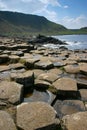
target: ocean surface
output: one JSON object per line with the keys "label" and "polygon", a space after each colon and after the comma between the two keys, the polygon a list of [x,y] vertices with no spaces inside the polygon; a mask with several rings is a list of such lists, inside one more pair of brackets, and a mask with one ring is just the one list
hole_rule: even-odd
{"label": "ocean surface", "polygon": [[[51,36],[53,37],[60,40],[65,42],[69,44],[67,45],[62,45],[65,46],[69,49],[71,50],[80,49],[82,50],[87,49],[87,35],[61,35],[57,36]],[[51,44],[49,45],[44,45],[51,48],[58,48],[61,46],[57,45]]]}

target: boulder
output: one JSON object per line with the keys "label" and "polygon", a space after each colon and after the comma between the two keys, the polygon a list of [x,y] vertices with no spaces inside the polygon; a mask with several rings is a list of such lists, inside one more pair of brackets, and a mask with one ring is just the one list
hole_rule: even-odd
{"label": "boulder", "polygon": [[87,111],[83,112],[79,112],[71,115],[64,116],[62,120],[62,129],[65,130],[87,130]]}
{"label": "boulder", "polygon": [[58,117],[62,118],[63,116],[68,115],[81,111],[85,111],[85,107],[82,101],[78,100],[68,100],[60,101],[62,100],[57,100],[53,107],[54,107],[54,108],[57,112]]}
{"label": "boulder", "polygon": [[0,130],[17,130],[16,126],[12,118],[11,117],[8,113],[4,111],[0,111]]}
{"label": "boulder", "polygon": [[38,129],[45,130],[52,130],[56,129],[55,130],[59,128],[59,123],[60,123],[59,119],[56,118],[56,112],[51,106],[46,103],[42,102],[33,102],[31,103],[22,103],[21,105],[17,106],[17,116],[16,114],[17,120],[17,125],[19,129],[28,130],[40,130]]}
{"label": "boulder", "polygon": [[22,100],[23,96],[22,98],[23,94],[23,86],[17,83],[8,81],[4,81],[0,82],[0,98],[1,100],[5,100],[13,104],[19,104]]}

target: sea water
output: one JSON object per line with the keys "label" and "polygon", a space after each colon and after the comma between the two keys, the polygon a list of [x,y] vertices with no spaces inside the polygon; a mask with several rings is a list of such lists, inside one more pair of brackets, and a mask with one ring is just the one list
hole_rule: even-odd
{"label": "sea water", "polygon": [[[68,44],[69,45],[62,45],[63,46],[64,46],[71,50],[80,49],[82,50],[87,49],[87,35],[60,35],[56,36],[51,36],[62,41]],[[59,48],[60,46],[60,45],[50,44],[46,45],[44,45],[44,46],[52,48]]]}

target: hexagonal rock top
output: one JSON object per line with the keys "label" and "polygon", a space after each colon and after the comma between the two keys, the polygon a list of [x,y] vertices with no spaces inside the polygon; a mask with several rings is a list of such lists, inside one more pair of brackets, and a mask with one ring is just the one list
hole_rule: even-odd
{"label": "hexagonal rock top", "polygon": [[69,73],[74,73],[72,74],[77,73],[81,70],[80,69],[79,66],[74,64],[75,65],[68,65],[64,67],[65,71]]}
{"label": "hexagonal rock top", "polygon": [[13,104],[17,104],[21,102],[23,91],[23,86],[17,83],[13,82],[6,81],[2,81],[1,83],[0,81],[0,99],[6,100]]}
{"label": "hexagonal rock top", "polygon": [[13,120],[8,113],[4,111],[0,111],[0,130],[17,130]]}
{"label": "hexagonal rock top", "polygon": [[24,103],[18,106],[17,107],[17,125],[20,129],[29,130],[43,129],[44,130],[44,129],[47,130],[51,130],[58,129],[60,121],[58,121],[60,120],[56,118],[56,112],[51,106],[46,103],[42,102],[33,102],[31,103]]}
{"label": "hexagonal rock top", "polygon": [[63,116],[62,123],[62,129],[65,130],[65,129],[70,130],[87,130],[87,111],[83,112],[79,112],[75,114],[65,116],[64,118]]}
{"label": "hexagonal rock top", "polygon": [[77,85],[76,80],[66,77],[62,77],[64,78],[61,78],[54,82],[53,85],[57,90],[66,91],[77,91]]}
{"label": "hexagonal rock top", "polygon": [[81,73],[86,74],[87,76],[87,63],[79,63]]}

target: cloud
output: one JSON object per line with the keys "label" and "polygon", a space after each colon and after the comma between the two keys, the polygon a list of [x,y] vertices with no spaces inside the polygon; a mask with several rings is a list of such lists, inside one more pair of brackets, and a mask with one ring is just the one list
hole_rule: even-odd
{"label": "cloud", "polygon": [[8,9],[7,8],[7,7],[5,3],[0,0],[0,10]]}
{"label": "cloud", "polygon": [[65,10],[66,9],[70,7],[67,5],[64,6]]}
{"label": "cloud", "polygon": [[85,15],[81,15],[75,18],[69,17],[67,16],[65,17],[60,21],[59,22],[68,28],[73,29],[75,29],[87,26],[87,17]]}

